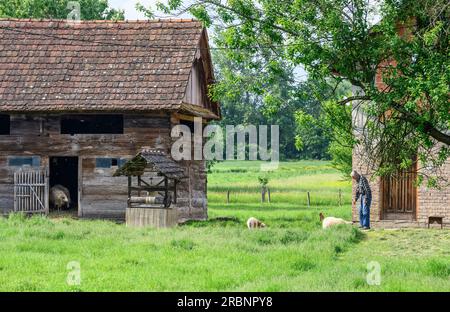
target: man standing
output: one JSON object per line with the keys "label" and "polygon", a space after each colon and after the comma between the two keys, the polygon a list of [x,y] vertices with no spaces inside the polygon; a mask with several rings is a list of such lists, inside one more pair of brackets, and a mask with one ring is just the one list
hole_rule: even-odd
{"label": "man standing", "polygon": [[357,182],[356,193],[355,200],[354,198],[353,204],[356,204],[356,201],[361,197],[359,213],[360,223],[360,227],[364,229],[370,229],[370,208],[372,197],[371,190],[367,178],[361,175],[354,169],[351,173],[351,177]]}

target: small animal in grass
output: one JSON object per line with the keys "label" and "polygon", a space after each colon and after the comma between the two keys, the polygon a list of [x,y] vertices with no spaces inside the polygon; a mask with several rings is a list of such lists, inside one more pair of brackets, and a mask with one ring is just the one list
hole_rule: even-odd
{"label": "small animal in grass", "polygon": [[323,229],[328,228],[334,225],[343,224],[352,224],[352,222],[348,221],[345,220],[341,218],[329,217],[325,217],[323,213],[322,212],[318,215],[320,216],[320,220],[322,223],[322,225]]}
{"label": "small animal in grass", "polygon": [[69,208],[71,203],[70,194],[69,190],[65,187],[61,185],[54,185],[50,190],[50,203],[54,209],[60,210],[65,208],[65,210]]}
{"label": "small animal in grass", "polygon": [[257,219],[253,217],[250,217],[247,221],[247,227],[250,229],[258,228],[262,228],[266,227],[266,225]]}

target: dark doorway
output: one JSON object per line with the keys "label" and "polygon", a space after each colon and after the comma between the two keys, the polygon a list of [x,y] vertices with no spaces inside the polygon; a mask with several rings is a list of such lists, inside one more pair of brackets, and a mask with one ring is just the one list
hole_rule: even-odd
{"label": "dark doorway", "polygon": [[61,185],[65,187],[69,190],[70,194],[71,200],[70,210],[78,210],[78,157],[50,157],[50,177],[49,181],[50,185],[50,188],[56,185]]}

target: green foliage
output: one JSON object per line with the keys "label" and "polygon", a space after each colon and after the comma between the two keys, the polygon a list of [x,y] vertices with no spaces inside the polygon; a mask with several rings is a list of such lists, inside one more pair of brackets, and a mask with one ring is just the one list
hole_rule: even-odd
{"label": "green foliage", "polygon": [[[68,5],[71,0],[9,0],[0,2],[0,17],[23,18],[31,18],[66,19],[72,10]],[[82,20],[100,20],[104,19],[109,20],[124,20],[124,14],[123,10],[118,10],[108,7],[108,0],[79,0],[77,1],[80,5],[80,14]]]}
{"label": "green foliage", "polygon": [[[352,150],[355,143],[355,139],[352,127],[352,107],[348,105],[340,105],[333,101],[325,101],[318,112],[314,110],[312,113],[302,110],[296,112],[297,133],[296,140],[296,147],[299,149],[308,149],[313,153],[325,149],[323,153],[327,153],[331,157],[333,166],[341,172],[344,178],[349,179],[349,173],[352,167]],[[349,86],[343,83],[336,92],[343,94],[348,94]],[[320,146],[320,139],[314,139],[318,137],[321,138],[328,138],[329,144]],[[330,87],[325,85],[325,89],[322,89],[321,94],[324,95],[330,91]],[[318,85],[312,84],[309,86],[314,89]]]}
{"label": "green foliage", "polygon": [[203,21],[204,25],[207,27],[211,26],[212,22],[206,8],[206,6],[202,5],[198,5],[200,6],[194,6],[190,11],[191,14],[196,18],[202,21]]}
{"label": "green foliage", "polygon": [[[287,1],[269,0],[236,0],[223,2],[218,0],[202,0],[196,3],[207,8],[207,17],[203,9],[198,17],[217,26],[223,39],[215,43],[224,49],[227,58],[246,63],[246,68],[258,68],[270,87],[280,68],[302,64],[307,70],[312,81],[326,89],[331,83],[333,92],[316,92],[316,96],[324,109],[329,101],[341,106],[356,100],[361,101],[358,105],[368,120],[363,126],[364,137],[357,142],[366,150],[366,164],[381,175],[392,174],[400,170],[416,153],[421,163],[420,168],[433,168],[426,176],[435,176],[437,181],[443,178],[439,173],[439,169],[450,155],[450,136],[448,132],[450,121],[448,99],[450,82],[449,45],[448,37],[450,8],[446,0],[390,0],[378,2],[365,1],[323,0]],[[355,90],[349,99],[335,91],[344,82],[351,83]],[[268,94],[268,103],[275,103],[267,87],[259,88],[259,83],[255,88],[263,94]],[[274,53],[267,66],[260,66],[261,55]],[[385,88],[374,83],[378,73],[382,73]],[[338,125],[346,132],[349,126],[346,119],[339,121]],[[306,147],[306,141],[302,135],[296,142]],[[178,10],[183,2],[179,1],[179,5],[171,6],[170,11]],[[378,23],[372,22],[378,16]],[[396,60],[388,64],[386,60]],[[229,90],[235,90],[231,84]]]}
{"label": "green foliage", "polygon": [[336,142],[332,142],[329,147],[329,152],[332,157],[332,165],[341,172],[343,179],[351,179],[350,174],[352,170],[352,147],[340,145],[340,144]]}
{"label": "green foliage", "polygon": [[309,114],[302,110],[298,110],[295,115],[296,126],[295,147],[310,159],[329,159],[327,152],[330,143],[330,139],[329,137],[319,123],[317,117],[318,113]]}
{"label": "green foliage", "polygon": [[[309,148],[300,151],[296,149],[293,133],[297,131],[295,116],[296,110],[307,107],[312,111],[320,109],[319,102],[311,100],[305,84],[295,85],[294,69],[286,64],[281,67],[273,59],[276,55],[269,53],[261,56],[256,67],[254,59],[241,53],[239,55],[239,61],[235,60],[236,52],[224,52],[220,50],[214,50],[213,57],[218,82],[211,91],[213,97],[220,102],[223,118],[219,125],[235,125],[239,124],[272,125],[280,125],[280,158],[285,159],[301,158],[312,159],[322,159],[327,157],[326,151],[328,144],[328,140],[317,132],[305,132],[305,138],[313,137]],[[218,42],[225,39],[219,34],[214,40]]]}
{"label": "green foliage", "polygon": [[207,160],[206,163],[207,173],[211,173],[214,166],[215,165],[219,162],[219,160],[213,159],[211,160]]}
{"label": "green foliage", "polygon": [[258,177],[259,185],[260,183],[261,187],[266,187],[269,182],[269,178],[266,176],[262,177]]}
{"label": "green foliage", "polygon": [[143,15],[149,19],[153,19],[155,16],[154,11],[149,8],[147,8],[139,2],[138,1],[135,5],[136,10],[145,14]]}

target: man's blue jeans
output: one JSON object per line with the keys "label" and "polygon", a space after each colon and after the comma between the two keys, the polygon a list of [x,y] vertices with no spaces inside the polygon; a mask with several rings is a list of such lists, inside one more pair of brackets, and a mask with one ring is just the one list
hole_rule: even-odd
{"label": "man's blue jeans", "polygon": [[360,224],[363,228],[364,227],[370,228],[370,207],[371,203],[369,200],[366,205],[365,201],[367,199],[366,198],[363,194],[360,199],[361,201],[359,214],[360,218]]}

